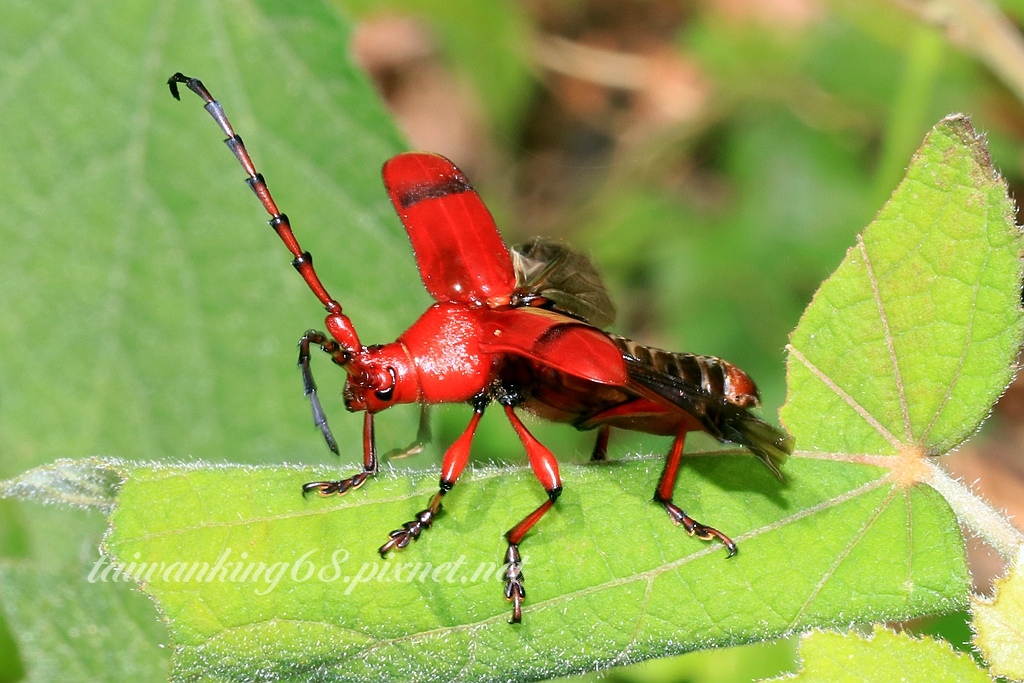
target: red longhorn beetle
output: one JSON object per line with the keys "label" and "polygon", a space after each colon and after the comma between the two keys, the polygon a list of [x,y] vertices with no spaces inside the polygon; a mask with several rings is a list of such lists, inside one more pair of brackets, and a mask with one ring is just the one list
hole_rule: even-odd
{"label": "red longhorn beetle", "polygon": [[176,73],[167,82],[174,97],[179,99],[178,84],[184,84],[205,101],[205,107],[227,137],[226,142],[248,175],[247,182],[271,217],[269,222],[292,254],[294,266],[327,311],[325,333],[310,329],[299,341],[299,363],[315,421],[333,452],[339,453],[321,405],[310,368],[310,345],[317,345],[348,373],[343,397],[348,411],[364,411],[363,470],[344,480],[310,482],[303,487],[303,493],[342,494],[359,487],[379,470],[374,433],[374,415],[394,404],[468,402],[474,411],[467,428],[443,456],[439,491],[416,517],[391,533],[379,554],[404,548],[430,527],[467,463],[475,430],[489,402],[497,400],[524,445],[531,466],[549,498],[506,533],[505,596],[513,605],[511,624],[520,622],[525,595],[519,543],[556,501],[562,489],[556,457],[529,432],[516,413],[517,408],[584,430],[598,428],[593,460],[604,460],[611,427],[675,437],[653,498],[691,535],[706,540],[719,539],[733,556],[737,545],[724,534],[689,517],[672,499],[687,431],[699,430],[749,448],[775,475],[794,445],[791,437],[749,413],[760,399],[753,381],[737,367],[718,358],[657,350],[599,330],[615,316],[597,272],[586,258],[550,241],[538,240],[510,251],[503,243],[491,215],[464,175],[448,159],[429,153],[403,153],[383,164],[383,182],[411,241],[422,280],[436,302],[392,344],[364,346],[340,304],[330,296],[316,274],[310,254],[303,251],[220,105],[199,80]]}

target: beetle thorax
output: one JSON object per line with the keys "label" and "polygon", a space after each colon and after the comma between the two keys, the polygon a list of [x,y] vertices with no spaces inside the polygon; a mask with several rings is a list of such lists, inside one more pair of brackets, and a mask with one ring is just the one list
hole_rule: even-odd
{"label": "beetle thorax", "polygon": [[469,304],[439,303],[431,307],[398,339],[408,350],[416,369],[423,401],[430,403],[467,401],[485,389],[495,377],[498,359],[492,354],[481,351],[479,343],[482,332],[479,312],[484,309]]}

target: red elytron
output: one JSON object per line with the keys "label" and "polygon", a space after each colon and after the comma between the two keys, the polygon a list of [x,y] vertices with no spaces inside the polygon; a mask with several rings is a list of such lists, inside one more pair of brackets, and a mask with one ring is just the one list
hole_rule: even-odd
{"label": "red elytron", "polygon": [[689,517],[672,500],[686,433],[697,429],[748,448],[776,474],[793,446],[792,438],[748,412],[758,403],[757,388],[740,369],[715,357],[663,352],[599,330],[615,316],[596,271],[583,256],[541,239],[510,251],[504,244],[486,207],[461,172],[447,158],[427,153],[402,153],[383,164],[383,181],[411,241],[422,280],[436,302],[392,344],[363,346],[341,305],[329,295],[313,268],[311,256],[302,250],[222,108],[200,81],[177,73],[167,81],[176,99],[180,83],[201,97],[248,176],[247,182],[271,216],[270,223],[294,257],[293,264],[327,311],[326,333],[310,330],[300,340],[299,364],[316,423],[333,452],[339,451],[327,424],[310,370],[310,345],[317,345],[348,373],[343,399],[349,411],[364,411],[363,470],[344,480],[306,483],[303,493],[342,494],[360,486],[379,469],[374,433],[374,415],[394,404],[468,402],[475,411],[464,432],[444,453],[439,490],[416,517],[391,533],[379,553],[404,548],[430,527],[467,463],[475,430],[486,407],[496,400],[520,438],[534,472],[549,498],[506,533],[505,597],[513,603],[512,623],[520,622],[525,595],[518,544],[558,499],[562,486],[556,457],[526,429],[515,409],[598,432],[593,459],[604,459],[611,427],[675,437],[653,498],[690,534],[705,540],[719,539],[733,556],[738,548],[726,535]]}

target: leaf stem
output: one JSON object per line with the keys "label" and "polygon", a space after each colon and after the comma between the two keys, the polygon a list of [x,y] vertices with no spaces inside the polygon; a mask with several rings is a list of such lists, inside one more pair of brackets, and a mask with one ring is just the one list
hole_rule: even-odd
{"label": "leaf stem", "polygon": [[1014,561],[1024,545],[1024,534],[1013,525],[1006,516],[993,508],[986,502],[972,492],[961,482],[956,480],[933,462],[925,462],[930,474],[925,482],[941,494],[950,505],[961,523],[996,550],[1006,561]]}

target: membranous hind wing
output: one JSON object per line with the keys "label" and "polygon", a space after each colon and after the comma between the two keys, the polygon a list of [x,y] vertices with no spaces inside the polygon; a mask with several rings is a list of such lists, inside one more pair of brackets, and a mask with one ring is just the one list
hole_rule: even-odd
{"label": "membranous hind wing", "polygon": [[623,352],[630,388],[643,396],[685,411],[699,422],[707,432],[721,440],[736,443],[750,449],[778,478],[782,477],[780,468],[793,449],[794,441],[791,436],[753,415],[749,410],[759,404],[759,396],[755,385],[749,377],[735,366],[716,357],[663,351],[651,348],[623,338],[610,335]]}
{"label": "membranous hind wing", "polygon": [[512,247],[511,254],[516,277],[516,296],[521,304],[535,304],[531,299],[541,298],[551,305],[542,306],[561,312],[600,328],[609,326],[615,320],[615,309],[603,284],[600,274],[588,257],[556,241],[540,238],[535,238],[529,242]]}

